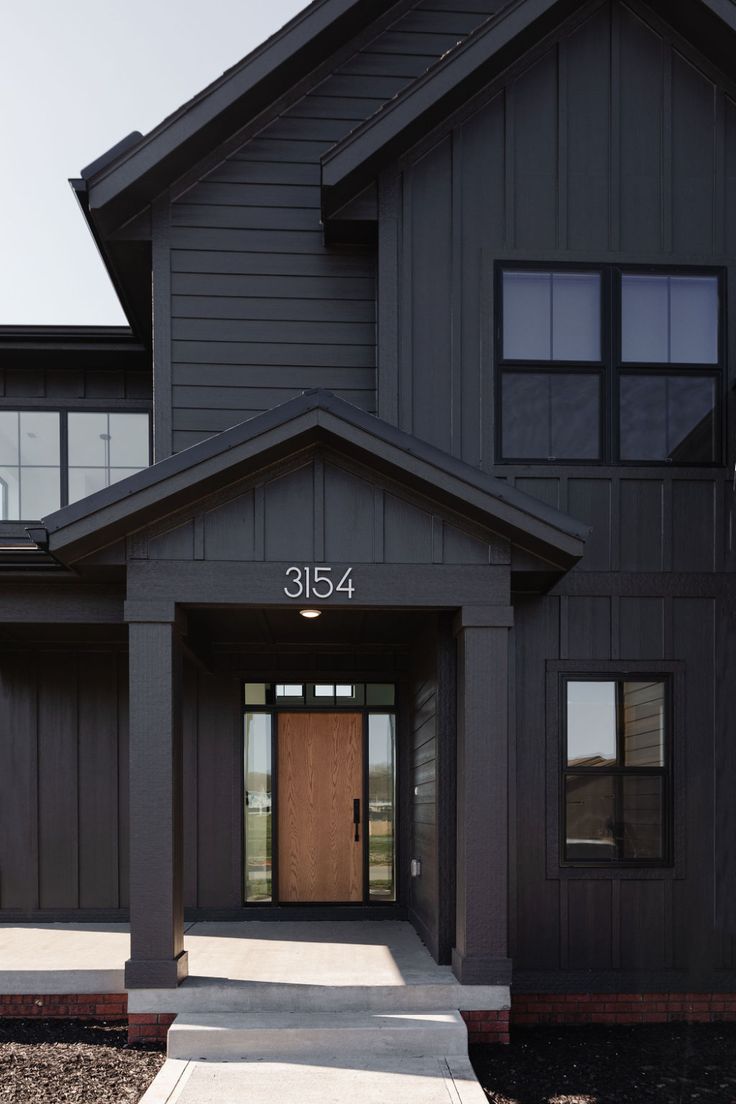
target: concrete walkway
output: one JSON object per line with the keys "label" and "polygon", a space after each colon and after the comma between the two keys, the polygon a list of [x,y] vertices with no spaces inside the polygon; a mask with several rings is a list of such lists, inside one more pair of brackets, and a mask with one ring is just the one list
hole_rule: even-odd
{"label": "concrete walkway", "polygon": [[313,1062],[303,1064],[253,1061],[224,1063],[168,1060],[139,1104],[488,1104],[467,1057],[457,1056],[443,1058],[422,1058],[367,1061],[358,1057],[338,1063]]}

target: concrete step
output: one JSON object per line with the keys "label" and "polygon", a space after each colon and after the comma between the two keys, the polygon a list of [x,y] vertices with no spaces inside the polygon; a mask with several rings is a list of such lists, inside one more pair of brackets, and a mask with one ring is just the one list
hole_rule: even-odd
{"label": "concrete step", "polygon": [[406,976],[402,984],[390,985],[375,984],[355,985],[329,984],[324,985],[250,982],[225,979],[214,980],[195,977],[188,978],[176,989],[134,989],[129,991],[129,1011],[135,1013],[165,1012],[183,1014],[222,1013],[330,1012],[382,1012],[388,1009],[397,1013],[441,1012],[447,1008],[465,1010],[498,1010],[511,1007],[509,986],[463,986],[451,976],[444,980],[445,968],[437,967],[441,981],[425,983]]}
{"label": "concrete step", "polygon": [[168,1057],[179,1059],[204,1059],[216,1061],[261,1060],[318,1062],[342,1059],[347,1055],[360,1055],[362,1059],[386,1057],[467,1056],[467,1032],[463,1019],[456,1010],[430,1013],[308,1013],[180,1014],[168,1032]]}

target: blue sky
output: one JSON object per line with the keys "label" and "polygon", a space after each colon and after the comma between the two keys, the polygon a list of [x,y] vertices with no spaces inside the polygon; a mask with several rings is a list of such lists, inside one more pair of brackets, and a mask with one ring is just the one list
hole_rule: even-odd
{"label": "blue sky", "polygon": [[126,323],[67,180],[132,130],[147,131],[247,53],[306,6],[306,0],[210,0],[204,5],[197,0],[73,0],[65,4],[55,0],[4,0],[0,38],[0,125],[3,171],[0,177],[0,324],[121,324]]}

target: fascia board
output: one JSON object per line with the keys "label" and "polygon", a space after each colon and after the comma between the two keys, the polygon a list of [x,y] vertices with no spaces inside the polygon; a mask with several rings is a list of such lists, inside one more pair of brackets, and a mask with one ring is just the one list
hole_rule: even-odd
{"label": "fascia board", "polygon": [[373,116],[325,154],[322,160],[322,184],[327,189],[337,187],[408,130],[417,125],[422,116],[466,79],[486,64],[501,50],[553,9],[560,0],[517,0],[511,6],[503,9],[496,18],[481,27],[444,59],[440,61]]}

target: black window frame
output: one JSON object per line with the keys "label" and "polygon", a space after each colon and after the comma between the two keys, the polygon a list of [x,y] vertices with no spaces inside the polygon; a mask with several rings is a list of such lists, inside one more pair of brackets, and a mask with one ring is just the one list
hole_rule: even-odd
{"label": "black window frame", "polygon": [[[108,403],[61,406],[57,404],[30,404],[22,402],[6,401],[0,405],[0,411],[16,413],[54,413],[59,415],[59,481],[60,501],[59,508],[69,505],[68,414],[90,413],[115,414],[144,414],[148,416],[149,434],[148,467],[153,463],[153,419],[150,405],[133,405],[117,406],[113,403]],[[39,518],[21,518],[0,519],[1,523],[15,526],[38,522]]]}
{"label": "black window frame", "polygon": [[[613,263],[500,260],[495,263],[494,284],[495,317],[494,336],[496,368],[494,386],[495,416],[495,460],[498,465],[598,467],[713,468],[724,466],[725,422],[727,407],[727,374],[725,369],[727,288],[725,267],[719,266],[685,265],[652,265]],[[601,281],[601,361],[573,361],[505,359],[503,349],[504,273],[513,271],[549,273],[598,273]],[[718,333],[718,359],[716,364],[658,363],[622,362],[622,277],[628,274],[662,276],[707,276],[717,278],[719,302]],[[503,379],[508,374],[593,374],[597,369],[601,374],[599,425],[600,454],[597,459],[534,458],[506,456],[503,451]],[[641,376],[706,378],[715,380],[714,437],[714,459],[705,461],[662,459],[621,459],[620,381],[623,376]]]}
{"label": "black window frame", "polygon": [[[588,671],[579,673],[571,671],[560,675],[559,806],[559,863],[561,867],[571,869],[617,870],[622,869],[659,869],[673,867],[674,813],[673,771],[674,749],[673,690],[672,675],[661,671],[609,672],[596,673]],[[608,860],[567,857],[567,776],[600,778],[657,777],[662,779],[662,855],[657,857],[644,859],[628,859],[620,857]],[[569,768],[567,758],[567,687],[570,682],[602,682],[616,684],[617,732],[617,764],[613,766],[594,766]],[[664,685],[664,767],[636,767],[623,765],[622,751],[624,734],[622,701],[624,683],[655,682]]]}

